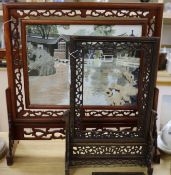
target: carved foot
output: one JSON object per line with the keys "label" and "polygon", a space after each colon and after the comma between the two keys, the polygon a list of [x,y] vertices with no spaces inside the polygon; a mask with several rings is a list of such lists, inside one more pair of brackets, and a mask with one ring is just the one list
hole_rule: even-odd
{"label": "carved foot", "polygon": [[160,164],[160,153],[158,149],[157,149],[154,154],[153,157],[153,162],[157,164]]}
{"label": "carved foot", "polygon": [[65,169],[65,175],[70,175],[69,169]]}
{"label": "carved foot", "polygon": [[13,164],[13,154],[12,156],[8,150],[8,152],[6,157],[7,165],[10,166]]}
{"label": "carved foot", "polygon": [[153,168],[150,167],[152,166],[148,167],[147,174],[149,175],[153,175]]}
{"label": "carved foot", "polygon": [[10,142],[9,147],[6,158],[7,162],[7,165],[10,166],[12,165],[14,161],[13,162],[15,152],[17,145],[19,142],[18,140],[13,141],[15,140],[9,140],[9,144]]}
{"label": "carved foot", "polygon": [[[70,171],[69,162],[67,160],[65,163],[65,175],[70,175]],[[67,153],[66,152],[66,154],[67,154]],[[67,156],[66,155],[66,157],[67,157]]]}

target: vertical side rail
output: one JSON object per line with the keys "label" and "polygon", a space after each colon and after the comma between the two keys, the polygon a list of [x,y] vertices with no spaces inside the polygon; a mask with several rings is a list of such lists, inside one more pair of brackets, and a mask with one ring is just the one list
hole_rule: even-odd
{"label": "vertical side rail", "polygon": [[151,128],[149,132],[148,142],[148,146],[146,147],[148,147],[147,160],[147,164],[148,172],[147,170],[148,175],[152,175],[153,174],[152,161],[153,160],[155,147],[154,146],[155,139],[153,135],[154,130],[153,132],[153,130],[155,126],[156,123],[155,123],[157,115],[157,112],[156,111],[152,109],[151,112],[150,127]]}
{"label": "vertical side rail", "polygon": [[9,166],[13,164],[13,160],[15,152],[16,146],[18,142],[17,140],[14,140],[14,124],[12,118],[12,110],[11,97],[11,93],[10,88],[7,88],[6,90],[6,94],[7,110],[8,117],[9,131],[9,147],[6,158],[7,162],[8,167]]}
{"label": "vertical side rail", "polygon": [[[157,118],[157,114],[154,122],[153,134],[154,142],[154,150],[153,161],[156,163],[160,163],[160,153],[157,147],[157,122],[156,124]],[[159,90],[159,89],[155,87],[154,92],[153,108],[153,110],[157,111],[158,100]]]}
{"label": "vertical side rail", "polygon": [[153,173],[153,168],[151,167],[152,161],[152,160],[156,163],[160,163],[160,154],[158,157],[157,142],[157,123],[156,125],[157,117],[157,113],[158,97],[159,92],[158,88],[155,87],[154,89],[154,93],[152,109],[151,114],[150,127],[149,140],[148,138],[149,142],[148,144],[149,150],[149,154],[148,163],[147,168],[148,166],[148,172],[147,170],[148,175],[152,175]]}
{"label": "vertical side rail", "polygon": [[68,109],[64,114],[65,124],[66,129],[65,127],[66,135],[66,141],[65,156],[65,175],[69,175],[70,173],[70,148],[71,144],[70,135],[70,112]]}

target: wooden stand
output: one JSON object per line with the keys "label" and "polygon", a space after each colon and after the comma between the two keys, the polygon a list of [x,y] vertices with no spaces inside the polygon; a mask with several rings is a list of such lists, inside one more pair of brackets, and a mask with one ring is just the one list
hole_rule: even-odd
{"label": "wooden stand", "polygon": [[[71,107],[68,120],[66,123],[67,132],[66,147],[67,151],[66,162],[66,175],[70,175],[69,170],[71,166],[90,165],[106,165],[119,164],[147,166],[147,175],[153,175],[152,160],[156,150],[156,118],[157,114],[155,109],[158,91],[155,87],[155,77],[157,73],[157,62],[158,54],[156,51],[159,47],[159,41],[155,38],[122,38],[92,37],[88,37],[74,37],[71,40],[71,51],[77,50],[77,54],[71,56],[71,92],[70,96],[71,100]],[[138,89],[137,101],[136,106],[132,105],[108,106],[101,106],[96,104],[92,105],[94,112],[99,114],[99,119],[106,125],[97,129],[92,129],[84,126],[85,122],[84,118],[87,110],[83,102],[85,97],[84,92],[84,73],[85,53],[92,53],[91,51],[98,49],[99,50],[105,49],[105,52],[112,50],[117,53],[123,48],[126,50],[140,52],[136,59],[140,58],[141,61],[139,66]],[[118,122],[124,120],[130,124],[135,115],[136,124],[134,126],[122,125]],[[108,116],[103,114],[109,111],[113,112],[111,118],[107,122]]]}
{"label": "wooden stand", "polygon": [[[142,33],[143,34],[149,37],[153,36],[160,37],[161,32],[163,5],[161,4],[147,3],[149,4],[131,3],[122,4],[118,3],[7,3],[3,4],[4,24],[6,52],[8,76],[8,88],[6,92],[8,109],[9,131],[9,150],[7,160],[8,165],[12,165],[15,148],[19,140],[33,140],[56,139],[60,139],[65,138],[65,129],[64,114],[71,106],[51,106],[41,105],[31,106],[27,105],[27,100],[28,84],[27,82],[28,78],[25,73],[26,70],[27,56],[26,33],[25,28],[28,25],[51,25],[68,25],[72,24],[83,25],[95,25],[93,24],[113,25],[121,23],[121,25],[128,24],[128,20],[131,25],[137,25],[146,26]],[[84,128],[101,128],[109,126],[111,127],[110,119],[106,121],[100,121],[97,116],[93,116],[93,120],[85,118],[83,125]],[[119,126],[133,126],[137,124],[133,118],[128,124],[127,120],[119,120],[116,121]],[[68,164],[66,162],[66,172],[68,172],[69,161]],[[66,153],[66,158],[70,160],[68,153]],[[89,111],[89,116],[92,111],[90,106]],[[67,140],[70,140],[70,136],[67,134]],[[153,133],[156,137],[156,132]],[[155,148],[157,142],[155,142]],[[67,147],[69,149],[68,144]]]}

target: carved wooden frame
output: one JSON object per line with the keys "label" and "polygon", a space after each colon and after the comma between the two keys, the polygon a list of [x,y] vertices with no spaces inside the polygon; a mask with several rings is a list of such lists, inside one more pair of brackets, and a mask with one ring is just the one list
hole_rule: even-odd
{"label": "carved wooden frame", "polygon": [[[7,96],[8,113],[9,121],[9,150],[7,160],[8,165],[12,165],[14,152],[13,149],[15,140],[28,139],[51,139],[64,138],[65,133],[64,129],[65,125],[63,115],[66,109],[38,109],[31,110],[26,108],[24,102],[24,97],[22,91],[24,86],[20,83],[23,81],[22,70],[23,69],[21,40],[21,30],[20,25],[22,20],[32,19],[33,20],[37,19],[42,20],[50,20],[48,19],[59,20],[62,22],[68,21],[85,20],[96,20],[100,19],[105,21],[112,20],[137,19],[143,19],[147,20],[147,36],[161,36],[162,14],[163,7],[162,4],[148,4],[132,3],[123,4],[115,3],[44,3],[5,3],[3,7],[5,34],[5,40],[7,55],[7,59],[8,81],[9,85],[6,92]],[[92,112],[89,111],[90,116],[98,116]],[[103,115],[114,115],[109,111]],[[32,130],[29,133],[27,129],[28,128]],[[127,123],[125,120],[124,124]]]}
{"label": "carved wooden frame", "polygon": [[[153,108],[153,104],[155,81],[155,77],[157,73],[157,63],[159,43],[159,38],[148,38],[136,37],[118,38],[92,37],[72,37],[71,51],[77,50],[78,52],[71,56],[71,107],[69,115],[67,129],[69,127],[66,146],[67,147],[66,166],[66,174],[69,174],[70,167],[75,165],[114,164],[125,164],[146,165],[148,168],[148,175],[152,175],[152,170],[151,166],[153,150],[153,145],[154,139],[153,134],[153,130],[155,123],[155,112]],[[138,123],[133,127],[120,127],[120,130],[116,124],[114,119],[109,122],[113,123],[112,129],[108,128],[94,129],[85,129],[83,117],[84,116],[83,111],[84,106],[83,102],[84,86],[83,82],[84,76],[84,51],[90,49],[116,49],[121,48],[130,49],[140,51],[140,57],[141,61],[140,66],[140,75],[138,78],[142,86],[138,87],[140,94],[138,97],[139,102],[137,111],[138,115],[136,118]],[[112,109],[115,111],[120,110],[120,114],[125,112],[125,108],[121,109],[116,107]],[[120,118],[126,118],[123,114]],[[128,108],[131,110],[131,106]],[[117,116],[111,116],[114,118]]]}

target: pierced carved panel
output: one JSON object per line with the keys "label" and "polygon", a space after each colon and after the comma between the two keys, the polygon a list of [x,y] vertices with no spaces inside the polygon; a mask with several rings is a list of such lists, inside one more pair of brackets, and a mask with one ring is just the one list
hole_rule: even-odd
{"label": "pierced carved panel", "polygon": [[102,118],[115,117],[119,118],[120,117],[138,117],[139,114],[137,110],[89,110],[85,109],[85,117],[87,118],[91,117]]}
{"label": "pierced carved panel", "polygon": [[65,111],[66,110],[23,110],[25,111],[21,113],[20,112],[19,117],[25,117],[25,118],[30,117],[37,118],[35,117],[40,117],[45,118],[43,117],[59,118],[63,117],[63,115]]}
{"label": "pierced carved panel", "polygon": [[58,139],[64,139],[65,137],[65,132],[63,128],[59,129],[61,128],[56,129],[58,128],[24,128],[24,139],[34,139],[39,140],[39,139],[43,140]]}
{"label": "pierced carved panel", "polygon": [[87,128],[86,130],[82,131],[76,131],[75,136],[79,139],[103,139],[117,139],[123,139],[124,137],[125,141],[134,138],[141,138],[143,136],[141,132],[139,131],[142,129],[135,127],[118,127],[114,128],[114,127],[112,128],[104,128],[100,129],[96,128],[91,128],[93,129]]}
{"label": "pierced carved panel", "polygon": [[91,158],[99,156],[98,157],[100,158],[101,156],[106,157],[110,157],[118,155],[123,156],[123,155],[128,156],[132,155],[130,156],[143,155],[145,152],[144,147],[141,145],[131,145],[127,144],[129,145],[103,145],[96,145],[98,146],[92,145],[85,145],[73,146],[73,156],[79,156],[81,158],[83,156],[87,156],[87,158]]}
{"label": "pierced carved panel", "polygon": [[[71,107],[72,114],[73,113],[75,113],[79,119],[80,120],[75,120],[75,126],[80,126],[81,128],[81,117],[83,113],[82,105],[83,101],[83,91],[82,93],[83,85],[83,58],[80,53],[77,53],[77,51],[73,51],[70,58],[71,62],[71,68],[72,66],[71,72],[74,76],[71,77],[71,86],[72,86],[70,94],[71,99],[70,97],[71,103],[70,101]],[[77,84],[75,83],[78,82]],[[78,56],[75,56],[76,55]]]}

